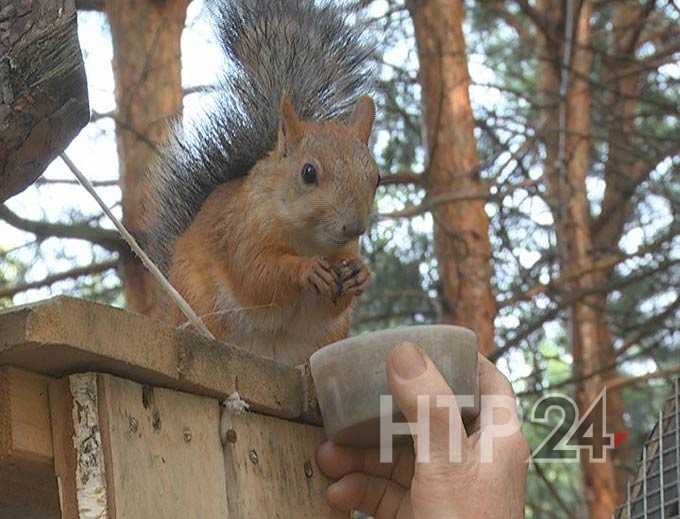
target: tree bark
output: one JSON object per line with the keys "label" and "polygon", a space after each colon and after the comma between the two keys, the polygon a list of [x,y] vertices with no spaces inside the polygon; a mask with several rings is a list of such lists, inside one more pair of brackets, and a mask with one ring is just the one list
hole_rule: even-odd
{"label": "tree bark", "polygon": [[[133,234],[139,234],[146,203],[147,189],[144,183],[144,174],[156,156],[159,146],[166,138],[169,119],[181,115],[183,98],[181,80],[180,40],[185,21],[188,0],[167,0],[162,2],[151,0],[109,0],[105,5],[111,27],[114,53],[113,64],[117,105],[115,116],[122,196],[124,223]],[[124,291],[129,310],[151,315],[158,311],[159,295],[156,284],[137,258],[129,256],[123,260]]]}
{"label": "tree bark", "polygon": [[[488,192],[480,177],[480,168],[474,131],[475,125],[469,95],[470,80],[467,65],[466,48],[462,26],[464,15],[462,0],[410,0],[407,5],[414,24],[420,67],[419,71],[424,115],[425,138],[428,156],[427,196],[431,198],[458,192]],[[486,195],[475,199],[458,200],[440,204],[432,210],[434,222],[434,250],[437,258],[443,311],[442,321],[468,327],[477,333],[481,352],[488,354],[495,348],[494,335],[495,301],[491,286],[491,251],[489,237],[489,220],[484,208]]]}
{"label": "tree bark", "polygon": [[77,22],[74,0],[55,2],[44,0],[25,1],[9,0],[0,4],[0,202],[18,193],[33,183],[56,156],[61,153],[89,120],[89,105],[85,72],[77,34]]}
{"label": "tree bark", "polygon": [[[589,81],[593,61],[591,28],[592,0],[583,0],[575,11],[571,64],[568,68],[569,80],[565,98],[560,95],[560,73],[564,50],[557,42],[565,38],[566,13],[556,0],[541,0],[539,5],[542,12],[549,13],[548,21],[555,34],[542,36],[540,40],[541,76],[539,89],[543,96],[555,100],[546,107],[542,118],[546,124],[544,131],[547,152],[546,173],[550,203],[556,225],[561,274],[567,279],[566,287],[569,292],[587,291],[596,286],[600,280],[593,268],[596,259],[591,232],[591,221],[586,182],[591,163],[591,95]],[[570,306],[569,331],[572,351],[574,376],[578,378],[596,370],[612,359],[606,353],[612,338],[603,336],[608,332],[604,311],[606,296],[587,295]],[[590,517],[594,519],[609,519],[620,501],[614,467],[610,456],[604,463],[594,463],[582,452],[584,486]],[[581,416],[585,415],[613,373],[604,372],[579,383],[576,390],[576,400]],[[614,403],[610,402],[609,417],[620,414],[621,408],[613,412]],[[564,121],[564,127],[555,129],[552,121]],[[566,109],[566,120],[559,116]]]}
{"label": "tree bark", "polygon": [[[616,4],[613,15],[613,57],[607,65],[605,81],[612,89],[609,113],[612,119],[609,123],[607,144],[608,154],[604,175],[606,185],[601,214],[591,225],[595,258],[619,253],[619,243],[623,235],[624,227],[632,209],[631,198],[637,188],[653,169],[654,165],[636,155],[635,130],[635,115],[639,105],[641,77],[635,55],[636,44],[644,23],[643,9],[641,3]],[[600,366],[614,365],[617,356],[606,315],[607,293],[595,295],[594,308],[598,315],[597,322],[599,340],[601,351]],[[626,430],[623,418],[624,404],[620,390],[610,390],[607,395],[607,423],[615,431]],[[621,461],[626,458],[626,450],[612,451],[619,494],[623,495],[628,473],[621,465]],[[595,282],[603,286],[612,280],[613,267],[598,271]],[[619,376],[615,368],[602,374],[607,383]]]}

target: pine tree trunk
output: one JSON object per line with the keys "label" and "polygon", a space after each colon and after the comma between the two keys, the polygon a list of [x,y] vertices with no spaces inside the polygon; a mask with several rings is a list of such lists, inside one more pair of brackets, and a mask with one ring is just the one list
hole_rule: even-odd
{"label": "pine tree trunk", "polygon": [[467,64],[466,48],[462,26],[464,16],[462,0],[412,0],[407,3],[414,24],[420,68],[426,142],[428,155],[427,180],[427,196],[432,198],[444,195],[470,193],[472,198],[439,204],[433,211],[434,227],[434,245],[440,279],[444,322],[453,323],[468,327],[477,332],[481,352],[488,354],[494,349],[494,320],[496,313],[495,299],[490,285],[491,271],[491,253],[488,233],[489,221],[484,208],[488,190],[481,180],[474,129],[475,125],[468,91],[470,82]]}
{"label": "pine tree trunk", "polygon": [[[159,145],[166,139],[168,120],[181,114],[183,98],[181,80],[180,40],[184,25],[188,0],[169,0],[161,2],[150,0],[109,0],[105,5],[111,27],[114,53],[113,65],[116,94],[116,126],[124,221],[131,233],[139,235],[145,206],[146,188],[144,184],[144,173],[156,156]],[[148,315],[158,311],[159,296],[155,283],[136,257],[130,256],[123,261],[124,288],[128,309]]]}
{"label": "pine tree trunk", "polygon": [[[635,114],[639,107],[641,77],[635,55],[636,41],[641,31],[642,5],[634,4],[616,4],[613,18],[614,54],[607,65],[605,82],[612,87],[611,100],[608,111],[609,117],[607,146],[608,152],[604,175],[606,186],[601,213],[591,227],[596,258],[620,253],[619,244],[622,237],[625,223],[632,209],[631,198],[637,187],[653,169],[653,165],[636,156],[634,139],[635,127]],[[611,366],[615,364],[617,357],[606,316],[607,294],[603,293],[598,296],[595,308],[598,312],[599,337],[602,350],[600,366]],[[623,418],[624,404],[620,391],[608,391],[607,422],[609,427],[616,432],[626,430]],[[627,456],[625,448],[611,452],[616,469],[618,493],[623,496],[628,475],[621,463]],[[613,267],[597,272],[599,285],[606,285],[612,281]],[[609,381],[617,377],[617,370],[613,368],[602,374]]]}
{"label": "pine tree trunk", "polygon": [[[565,286],[569,295],[581,292],[586,294],[570,306],[569,329],[573,360],[573,370],[576,377],[592,373],[609,360],[607,349],[611,343],[603,310],[598,304],[606,304],[606,297],[588,293],[602,281],[594,270],[595,254],[591,232],[591,221],[586,182],[590,167],[591,139],[591,95],[588,79],[592,68],[591,28],[592,0],[584,0],[576,10],[568,88],[566,99],[560,101],[560,65],[564,50],[544,35],[541,41],[541,75],[540,86],[543,96],[552,100],[544,111],[545,131],[548,154],[546,172],[549,190],[549,199],[556,223],[561,275],[566,281]],[[605,463],[594,463],[582,452],[584,487],[590,517],[594,519],[609,519],[619,502],[614,466],[609,455]],[[588,378],[577,385],[576,400],[581,416],[585,415],[592,404],[596,401],[608,378],[607,372]],[[543,0],[539,5],[541,12],[551,13],[549,18],[552,28],[563,27],[554,33],[564,35],[564,10],[552,0]],[[566,103],[566,128],[555,128],[553,121],[560,121],[560,102]],[[560,153],[560,131],[564,133],[564,154]]]}

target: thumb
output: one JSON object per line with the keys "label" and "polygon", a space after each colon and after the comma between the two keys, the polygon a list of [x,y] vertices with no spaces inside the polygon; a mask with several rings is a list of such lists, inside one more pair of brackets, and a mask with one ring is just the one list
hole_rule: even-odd
{"label": "thumb", "polygon": [[[417,452],[417,461],[429,466],[428,460],[436,465],[445,464],[453,468],[450,462],[460,458],[466,450],[467,440],[456,398],[448,384],[435,365],[422,349],[410,343],[403,343],[394,348],[390,354],[387,364],[387,377],[393,397],[410,426]],[[418,423],[420,417],[422,422],[429,414],[429,419],[426,424]]]}

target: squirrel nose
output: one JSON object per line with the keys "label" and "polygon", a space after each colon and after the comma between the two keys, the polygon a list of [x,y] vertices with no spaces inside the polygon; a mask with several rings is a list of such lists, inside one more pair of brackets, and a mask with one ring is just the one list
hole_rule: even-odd
{"label": "squirrel nose", "polygon": [[352,224],[348,225],[346,224],[342,226],[342,231],[345,236],[350,239],[356,238],[362,235],[367,230],[363,224]]}

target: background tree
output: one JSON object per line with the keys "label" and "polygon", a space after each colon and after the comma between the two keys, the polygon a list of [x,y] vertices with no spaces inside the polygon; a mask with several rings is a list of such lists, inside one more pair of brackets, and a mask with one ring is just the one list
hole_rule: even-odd
{"label": "background tree", "polygon": [[[163,2],[148,0],[107,0],[106,12],[110,27],[114,53],[113,68],[116,97],[115,121],[122,196],[123,224],[135,235],[141,235],[147,191],[144,181],[145,172],[151,165],[167,136],[170,122],[181,116],[183,97],[181,78],[180,41],[189,0],[174,0]],[[124,254],[122,266],[126,304],[131,310],[150,315],[158,310],[158,297],[155,282],[134,254]]]}
{"label": "background tree", "polygon": [[425,177],[427,196],[434,220],[433,238],[439,273],[442,310],[441,321],[467,326],[477,333],[480,350],[487,355],[494,349],[494,334],[495,302],[490,283],[491,270],[488,216],[483,207],[489,191],[481,179],[480,168],[474,131],[475,125],[469,95],[470,80],[467,65],[466,45],[463,33],[463,3],[459,0],[435,0],[424,2],[409,0],[407,4],[414,25],[419,64],[419,78],[422,92],[423,122],[426,139],[426,170]]}

